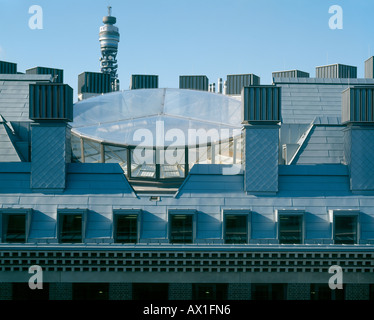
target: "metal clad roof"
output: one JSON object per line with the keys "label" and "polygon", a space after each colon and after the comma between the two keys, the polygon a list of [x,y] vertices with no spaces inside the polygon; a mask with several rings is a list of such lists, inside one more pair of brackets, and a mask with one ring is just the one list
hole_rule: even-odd
{"label": "metal clad roof", "polygon": [[42,81],[43,82],[50,82],[51,78],[51,75],[35,75],[27,74],[29,75],[17,74],[0,74],[0,114],[8,121],[29,121],[29,84]]}
{"label": "metal clad roof", "polygon": [[309,123],[313,122],[315,118],[322,115],[332,117],[341,117],[342,92],[351,85],[361,85],[374,86],[374,79],[345,79],[301,78],[274,78],[273,83],[282,87],[282,115],[283,123]]}
{"label": "metal clad roof", "polygon": [[343,163],[344,157],[343,134],[343,126],[335,125],[315,125],[312,130],[308,138],[304,142],[298,154],[292,164],[338,164]]}
{"label": "metal clad roof", "polygon": [[10,135],[10,131],[5,122],[4,120],[0,115],[0,150],[1,148],[0,157],[0,162],[20,162],[21,160],[11,140]]}

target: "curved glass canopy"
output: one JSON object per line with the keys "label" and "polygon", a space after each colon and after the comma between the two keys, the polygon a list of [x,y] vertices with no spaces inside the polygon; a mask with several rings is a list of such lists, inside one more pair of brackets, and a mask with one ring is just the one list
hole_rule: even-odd
{"label": "curved glass canopy", "polygon": [[[158,136],[162,127],[165,133],[169,130],[177,129],[182,130],[186,137],[185,145],[189,145],[187,137],[188,130],[208,130],[215,129],[219,132],[225,129],[232,131],[241,128],[241,104],[238,100],[222,95],[200,91],[181,89],[140,89],[115,92],[84,100],[75,104],[74,113],[73,132],[79,135],[104,142],[136,146],[140,143],[137,139],[143,132],[138,129],[148,129],[155,139],[147,146],[151,147],[160,145]],[[172,142],[164,139],[164,146]]]}
{"label": "curved glass canopy", "polygon": [[183,178],[194,163],[224,163],[228,164],[241,163],[241,129],[242,125],[241,102],[231,97],[220,94],[184,89],[139,89],[135,90],[121,91],[106,94],[80,101],[74,105],[74,120],[72,124],[73,159],[80,162],[116,162],[120,164],[129,178],[136,178],[160,179],[167,178]]}

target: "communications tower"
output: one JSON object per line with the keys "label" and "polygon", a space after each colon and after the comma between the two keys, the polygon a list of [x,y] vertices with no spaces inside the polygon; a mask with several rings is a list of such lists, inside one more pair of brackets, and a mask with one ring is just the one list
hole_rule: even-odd
{"label": "communications tower", "polygon": [[108,6],[108,15],[103,17],[103,21],[104,25],[100,27],[99,38],[102,58],[101,56],[100,60],[101,68],[101,72],[110,74],[111,81],[112,91],[119,91],[119,81],[117,71],[118,66],[116,58],[118,50],[118,44],[120,39],[119,30],[114,24],[116,23],[116,17],[111,15],[111,8],[112,7]]}

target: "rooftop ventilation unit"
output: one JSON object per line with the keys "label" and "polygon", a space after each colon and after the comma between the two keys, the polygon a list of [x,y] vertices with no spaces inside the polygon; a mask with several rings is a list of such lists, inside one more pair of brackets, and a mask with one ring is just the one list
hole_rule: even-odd
{"label": "rooftop ventilation unit", "polygon": [[4,61],[0,61],[0,74],[17,74],[17,64],[15,63],[8,62]]}
{"label": "rooftop ventilation unit", "polygon": [[110,75],[106,73],[90,72],[84,72],[78,75],[78,96],[82,97],[84,95],[94,95],[106,93],[111,92],[111,80]]}
{"label": "rooftop ventilation unit", "polygon": [[226,94],[229,95],[240,95],[243,87],[255,85],[260,85],[260,77],[257,76],[253,74],[242,74],[238,75],[227,75],[227,83]]}
{"label": "rooftop ventilation unit", "polygon": [[47,83],[35,83],[29,85],[29,119],[36,121],[56,121],[73,122],[73,89],[69,86],[65,84]]}
{"label": "rooftop ventilation unit", "polygon": [[281,71],[273,72],[272,75],[273,78],[285,78],[283,77],[292,78],[309,78],[309,73],[298,70],[288,70],[286,71]]}
{"label": "rooftop ventilation unit", "polygon": [[357,67],[353,66],[346,65],[340,64],[331,64],[333,65],[320,66],[316,67],[316,78],[357,78]]}
{"label": "rooftop ventilation unit", "polygon": [[342,123],[374,123],[374,87],[355,86],[348,88],[342,92]]}
{"label": "rooftop ventilation unit", "polygon": [[147,89],[158,88],[158,75],[142,75],[136,74],[138,75],[133,75],[131,76],[130,85],[130,90],[137,89]]}
{"label": "rooftop ventilation unit", "polygon": [[242,90],[242,110],[243,114],[242,118],[244,122],[249,122],[247,123],[256,122],[254,123],[263,122],[272,122],[277,123],[281,121],[281,87],[270,85],[262,85],[258,86],[254,86],[244,87]]}
{"label": "rooftop ventilation unit", "polygon": [[26,70],[26,74],[50,74],[53,78],[53,82],[58,83],[63,83],[63,70],[54,68],[44,67],[39,66],[37,67],[31,68]]}
{"label": "rooftop ventilation unit", "polygon": [[209,81],[206,75],[183,75],[179,77],[179,88],[182,89],[191,89],[195,90],[208,91],[209,87]]}

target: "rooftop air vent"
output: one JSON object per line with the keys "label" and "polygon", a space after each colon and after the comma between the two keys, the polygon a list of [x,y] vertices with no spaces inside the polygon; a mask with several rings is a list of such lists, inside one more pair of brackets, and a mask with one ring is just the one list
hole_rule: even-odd
{"label": "rooftop air vent", "polygon": [[37,83],[33,84],[30,84],[29,91],[29,119],[36,121],[54,121],[73,122],[73,89],[69,86],[65,84],[47,83]]}

